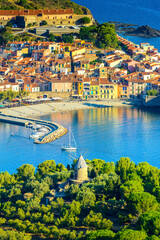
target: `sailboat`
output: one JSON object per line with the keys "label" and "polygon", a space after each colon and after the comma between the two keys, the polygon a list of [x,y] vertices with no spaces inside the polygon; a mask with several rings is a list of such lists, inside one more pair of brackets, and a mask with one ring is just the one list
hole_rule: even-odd
{"label": "sailboat", "polygon": [[[77,146],[71,129],[69,126],[69,144],[65,146],[62,146],[62,150],[67,151],[76,151],[77,150]],[[74,142],[74,146],[73,147],[72,142]]]}

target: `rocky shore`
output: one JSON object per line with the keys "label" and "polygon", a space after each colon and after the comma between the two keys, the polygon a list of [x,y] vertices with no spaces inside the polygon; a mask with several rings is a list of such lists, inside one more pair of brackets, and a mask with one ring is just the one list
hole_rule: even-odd
{"label": "rocky shore", "polygon": [[155,29],[150,27],[150,26],[147,25],[143,26],[138,26],[133,24],[127,23],[113,22],[109,22],[112,23],[115,25],[116,32],[119,33],[120,33],[127,36],[127,35],[129,36],[144,37],[148,38],[153,37],[160,37],[160,30]]}

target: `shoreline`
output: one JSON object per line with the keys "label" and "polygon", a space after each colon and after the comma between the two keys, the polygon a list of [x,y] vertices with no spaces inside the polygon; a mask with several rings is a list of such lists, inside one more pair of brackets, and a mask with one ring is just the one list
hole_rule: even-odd
{"label": "shoreline", "polygon": [[129,107],[133,106],[131,102],[126,102],[126,100],[116,100],[118,99],[113,100],[109,99],[111,100],[102,100],[98,101],[94,100],[90,101],[74,101],[68,102],[64,101],[60,102],[52,102],[39,104],[23,106],[9,108],[1,109],[1,113],[4,114],[11,115],[19,117],[38,117],[54,113],[60,113],[68,111],[81,110],[94,108],[117,107]]}

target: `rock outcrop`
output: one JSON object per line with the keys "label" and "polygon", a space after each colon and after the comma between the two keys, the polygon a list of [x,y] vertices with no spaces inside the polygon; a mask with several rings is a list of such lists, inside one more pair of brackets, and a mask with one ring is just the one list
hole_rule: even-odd
{"label": "rock outcrop", "polygon": [[160,31],[152,28],[147,25],[145,26],[141,26],[134,30],[130,30],[125,32],[125,35],[135,36],[142,37],[160,37]]}

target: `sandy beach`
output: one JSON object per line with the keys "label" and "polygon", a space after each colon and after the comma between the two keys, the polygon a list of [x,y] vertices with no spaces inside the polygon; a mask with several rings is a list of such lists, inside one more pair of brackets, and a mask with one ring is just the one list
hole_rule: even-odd
{"label": "sandy beach", "polygon": [[109,100],[107,101],[75,101],[67,102],[63,101],[61,102],[54,102],[44,103],[33,105],[29,105],[11,108],[2,109],[1,112],[2,113],[4,114],[17,116],[24,117],[37,117],[42,115],[46,115],[52,113],[60,112],[77,110],[82,109],[88,109],[98,107],[102,107],[119,106],[128,107],[126,106],[131,106],[130,103],[126,103],[124,99],[124,101],[118,100]]}

